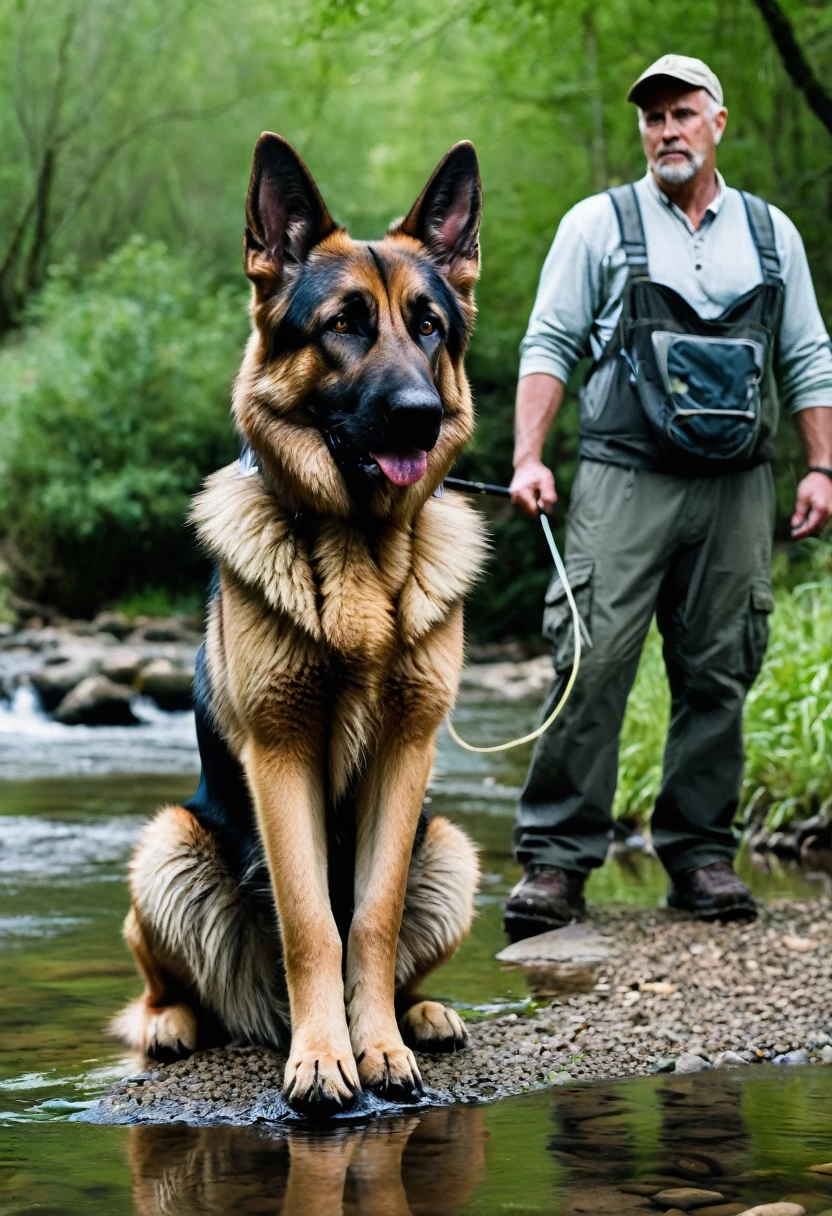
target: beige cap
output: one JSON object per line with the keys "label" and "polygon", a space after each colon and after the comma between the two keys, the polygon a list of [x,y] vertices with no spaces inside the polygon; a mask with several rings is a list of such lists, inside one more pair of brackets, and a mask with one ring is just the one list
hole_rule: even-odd
{"label": "beige cap", "polygon": [[667,54],[657,60],[643,72],[630,89],[627,95],[627,100],[639,105],[643,87],[648,81],[663,78],[706,90],[716,101],[719,105],[723,106],[723,91],[719,80],[713,71],[700,59],[681,55]]}

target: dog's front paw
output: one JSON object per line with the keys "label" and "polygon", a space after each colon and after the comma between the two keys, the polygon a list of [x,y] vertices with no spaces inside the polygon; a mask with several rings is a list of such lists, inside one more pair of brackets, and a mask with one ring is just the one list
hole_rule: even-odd
{"label": "dog's front paw", "polygon": [[197,1041],[197,1022],[192,1010],[184,1003],[156,1008],[148,1006],[144,1031],[144,1050],[147,1057],[159,1063],[170,1063],[184,1058],[195,1052]]}
{"label": "dog's front paw", "polygon": [[390,1043],[363,1047],[355,1057],[362,1086],[371,1090],[378,1096],[392,1102],[405,1103],[418,1101],[423,1095],[423,1082],[414,1056],[397,1035],[397,1040]]}
{"label": "dog's front paw", "polygon": [[463,1050],[468,1044],[469,1035],[464,1023],[457,1012],[435,1001],[425,1000],[412,1005],[400,1019],[400,1027],[404,1041],[415,1050],[427,1053],[445,1053]]}
{"label": "dog's front paw", "polygon": [[292,1049],[284,1074],[284,1097],[293,1109],[314,1118],[329,1117],[351,1106],[361,1087],[355,1061],[350,1047],[340,1053],[329,1046],[320,1048],[310,1047]]}

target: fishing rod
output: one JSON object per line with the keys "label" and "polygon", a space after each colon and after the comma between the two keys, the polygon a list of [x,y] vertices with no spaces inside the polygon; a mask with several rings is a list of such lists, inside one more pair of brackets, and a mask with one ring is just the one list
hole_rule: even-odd
{"label": "fishing rod", "polygon": [[[580,616],[562,559],[553,536],[547,515],[538,507],[538,517],[572,614],[574,645],[572,668],[564,690],[553,710],[540,727],[522,737],[505,743],[488,746],[475,746],[462,739],[449,718],[448,723],[449,733],[456,743],[469,752],[482,753],[494,753],[512,749],[535,740],[545,733],[558,717],[573,689],[579,670],[583,639],[591,646],[588,632]],[[494,484],[449,477],[444,480],[444,487],[470,494],[487,495],[511,499],[510,488]]]}

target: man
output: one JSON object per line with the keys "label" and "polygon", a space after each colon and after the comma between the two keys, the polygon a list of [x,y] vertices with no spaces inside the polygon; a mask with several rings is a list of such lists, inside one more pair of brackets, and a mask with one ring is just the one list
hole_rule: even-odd
{"label": "man", "polygon": [[[761,666],[767,641],[774,492],[771,463],[779,397],[797,424],[810,470],[798,486],[791,533],[796,539],[817,534],[832,510],[832,349],[819,312],[801,239],[786,215],[725,184],[714,163],[727,118],[720,81],[701,60],[668,54],[644,71],[627,96],[636,105],[648,172],[641,181],[582,201],[563,218],[544,268],[520,360],[512,499],[530,513],[551,508],[557,497],[553,475],[541,462],[542,445],[562,403],[566,382],[584,352],[595,356],[580,405],[580,459],[567,522],[565,564],[587,634],[577,683],[561,717],[537,744],[517,813],[513,844],[525,874],[507,902],[505,928],[515,940],[562,925],[582,912],[585,877],[604,861],[611,835],[620,728],[645,637],[654,613],[662,634],[672,702],[662,785],[652,816],[652,842],[670,877],[668,903],[710,920],[755,916],[754,898],[731,868],[737,842],[732,827],[742,781],[742,703]],[[558,578],[547,591],[543,630],[554,643],[555,679],[549,708],[559,696],[573,657],[572,617]]]}

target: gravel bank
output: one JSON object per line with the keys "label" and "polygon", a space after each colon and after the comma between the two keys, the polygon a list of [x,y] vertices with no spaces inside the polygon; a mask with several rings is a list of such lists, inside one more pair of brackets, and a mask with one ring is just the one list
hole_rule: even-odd
{"label": "gravel bank", "polygon": [[[541,1007],[531,1016],[508,1015],[472,1023],[470,1049],[457,1055],[419,1058],[431,1103],[486,1101],[540,1087],[661,1071],[691,1072],[706,1068],[772,1061],[781,1064],[832,1062],[832,900],[824,898],[809,902],[771,904],[753,925],[706,925],[665,910],[599,910],[593,922],[609,946],[609,957],[596,964],[532,968],[532,982],[540,993]],[[279,1095],[283,1062],[277,1055],[252,1049],[204,1052],[189,1060],[130,1078],[114,1086],[83,1118],[101,1122],[250,1122],[288,1117]],[[359,1115],[387,1113],[390,1108],[367,1097]]]}

